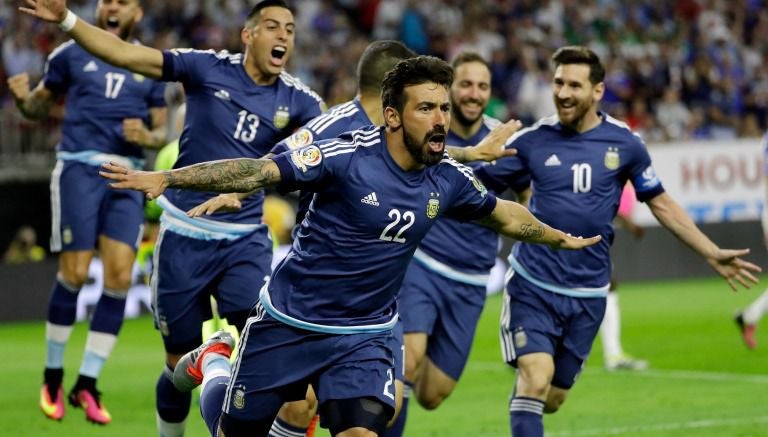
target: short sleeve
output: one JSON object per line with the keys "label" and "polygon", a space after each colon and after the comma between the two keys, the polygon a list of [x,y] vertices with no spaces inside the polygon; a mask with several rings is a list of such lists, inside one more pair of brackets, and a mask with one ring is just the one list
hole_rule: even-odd
{"label": "short sleeve", "polygon": [[167,105],[165,98],[166,83],[158,81],[153,81],[153,83],[149,95],[147,99],[147,107],[152,108],[166,107]]}
{"label": "short sleeve", "polygon": [[44,70],[43,82],[46,88],[58,95],[62,95],[66,93],[71,83],[69,71],[68,54],[70,51],[63,49],[53,51],[48,58]]}
{"label": "short sleeve", "polygon": [[632,151],[632,160],[629,169],[629,178],[635,191],[636,195],[638,201],[645,202],[657,196],[665,191],[660,180],[656,174],[652,164],[650,156],[644,144],[639,139]]}
{"label": "short sleeve", "polygon": [[297,190],[318,191],[333,179],[337,166],[343,165],[349,155],[337,155],[330,159],[326,157],[318,144],[311,144],[301,148],[284,152],[272,158],[279,168],[281,180],[277,188],[279,192],[285,193]]}
{"label": "short sleeve", "polygon": [[198,83],[203,81],[206,73],[217,60],[217,55],[212,51],[205,51],[189,49],[172,49],[163,51],[162,81],[178,81],[184,83]]}
{"label": "short sleeve", "polygon": [[490,214],[496,206],[496,198],[472,172],[468,167],[460,165],[457,169],[456,173],[451,184],[452,191],[452,201],[450,206],[446,213],[449,216],[464,221],[475,220],[486,216]]}

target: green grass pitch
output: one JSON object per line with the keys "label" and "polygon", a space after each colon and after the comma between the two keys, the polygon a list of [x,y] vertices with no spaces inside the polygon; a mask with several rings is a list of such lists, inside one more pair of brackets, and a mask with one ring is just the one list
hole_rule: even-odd
{"label": "green grass pitch", "polygon": [[[732,318],[733,312],[753,299],[766,286],[765,282],[751,291],[731,292],[723,281],[713,278],[670,282],[627,283],[620,286],[623,323],[623,341],[626,351],[650,361],[651,369],[640,373],[609,373],[602,370],[601,347],[597,342],[585,369],[561,411],[544,419],[547,436],[768,436],[768,330],[758,331],[758,350],[750,351],[743,346]],[[62,423],[45,420],[36,406],[44,359],[44,323],[0,324],[0,436],[155,436],[154,386],[163,358],[161,342],[148,317],[127,321],[113,354],[103,372],[100,384],[104,401],[112,413],[113,423],[104,428],[86,423],[80,410],[69,408]],[[509,436],[507,402],[515,373],[501,363],[497,332],[501,300],[498,296],[489,297],[468,366],[454,394],[436,411],[425,411],[412,403],[406,436],[477,436],[500,437]],[[68,389],[77,374],[87,327],[78,323],[67,351],[65,382]],[[207,436],[195,402],[188,420],[188,437]],[[317,436],[328,436],[323,429]]]}

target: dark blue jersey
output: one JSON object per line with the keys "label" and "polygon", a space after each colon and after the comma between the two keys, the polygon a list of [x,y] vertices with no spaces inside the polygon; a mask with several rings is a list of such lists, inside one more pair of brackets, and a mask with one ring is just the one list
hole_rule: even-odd
{"label": "dark blue jersey", "polygon": [[532,192],[529,208],[537,218],[551,226],[575,235],[587,236],[600,235],[604,238],[598,244],[579,251],[553,250],[546,246],[517,242],[509,259],[513,268],[524,277],[550,290],[574,295],[606,292],[610,279],[611,267],[609,250],[614,236],[613,221],[617,211],[623,187],[628,180],[633,184],[639,201],[646,201],[663,192],[663,188],[652,167],[651,159],[640,137],[630,131],[626,124],[604,114],[600,114],[602,121],[598,126],[584,133],[579,133],[563,127],[555,116],[543,119],[531,127],[521,130],[511,138],[508,146],[518,149],[518,156],[500,159],[495,165],[487,165],[477,171],[478,177],[490,186],[496,185],[521,164],[530,172]]}
{"label": "dark blue jersey", "polygon": [[[187,102],[184,128],[180,140],[179,156],[175,168],[212,160],[246,157],[256,158],[265,155],[276,143],[313,118],[322,113],[324,106],[322,99],[299,80],[284,72],[280,74],[274,84],[265,86],[257,85],[243,67],[244,54],[184,49],[174,49],[163,53],[163,81],[180,81],[184,86]],[[217,220],[233,222],[260,223],[264,193],[259,192],[244,202],[242,210],[234,213],[217,214]],[[173,204],[184,211],[190,209],[217,194],[180,190],[167,190],[166,195]]]}
{"label": "dark blue jersey", "polygon": [[471,169],[458,163],[446,155],[439,164],[415,171],[403,171],[391,157],[384,140],[384,128],[371,126],[274,157],[280,169],[280,191],[301,189],[316,192],[312,207],[299,228],[291,250],[275,270],[267,290],[262,292],[261,301],[269,313],[286,323],[314,330],[343,333],[373,331],[391,328],[395,321],[396,309],[395,299],[405,271],[417,246],[437,219],[445,215],[466,220],[483,217],[491,213],[497,201],[474,176]]}
{"label": "dark blue jersey", "polygon": [[[420,244],[419,248],[431,258],[449,267],[467,273],[487,275],[494,264],[498,247],[498,237],[495,231],[475,223],[465,223],[455,219],[448,217],[438,221]],[[464,139],[449,131],[445,144],[456,147],[468,147],[478,144],[501,121],[485,116],[484,121],[480,130],[470,138]],[[516,171],[509,175],[509,183],[517,191],[528,187],[529,177],[527,172],[521,172],[519,167]],[[485,186],[497,195],[502,193],[507,187],[493,187],[501,189],[494,189],[487,185]],[[483,162],[474,162],[466,164],[474,169],[481,166]],[[466,254],[472,256],[460,256]]]}
{"label": "dark blue jersey", "polygon": [[[313,119],[303,127],[287,138],[275,145],[271,152],[277,154],[290,150],[306,146],[314,142],[335,138],[343,133],[365,127],[373,124],[358,100],[354,100],[334,106],[325,113]],[[314,193],[304,191],[300,193],[295,223],[300,224],[303,220],[310,206]]]}
{"label": "dark blue jersey", "polygon": [[70,39],[54,50],[48,57],[43,79],[44,86],[57,95],[66,95],[65,114],[62,129],[62,140],[58,147],[59,151],[70,153],[93,151],[137,158],[143,157],[142,148],[125,141],[122,125],[125,118],[141,118],[147,125],[151,124],[149,108],[166,107],[164,96],[165,84],[108,64],[91,55]]}

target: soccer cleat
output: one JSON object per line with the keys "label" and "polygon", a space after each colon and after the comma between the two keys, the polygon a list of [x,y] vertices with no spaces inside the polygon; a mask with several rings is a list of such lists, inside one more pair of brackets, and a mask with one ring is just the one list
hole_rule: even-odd
{"label": "soccer cleat", "polygon": [[743,315],[742,313],[737,313],[734,319],[740,330],[743,341],[748,348],[752,350],[756,348],[756,335],[755,337],[756,325],[754,324],[749,324],[744,322]]}
{"label": "soccer cleat", "polygon": [[47,418],[54,420],[60,420],[64,417],[65,409],[63,398],[63,392],[60,385],[56,391],[56,396],[55,401],[51,399],[47,384],[44,384],[41,390],[39,404],[42,411]]}
{"label": "soccer cleat", "polygon": [[626,354],[621,354],[605,358],[604,368],[608,371],[626,370],[635,371],[642,371],[648,369],[648,362],[645,360],[635,358]]}
{"label": "soccer cleat", "polygon": [[69,394],[68,399],[71,406],[78,408],[82,408],[85,412],[86,420],[93,423],[103,425],[109,424],[112,419],[110,414],[100,401],[100,392],[94,389],[80,388],[82,389],[75,389]]}
{"label": "soccer cleat", "polygon": [[225,330],[221,330],[216,332],[204,343],[194,350],[184,355],[178,362],[174,370],[173,377],[174,386],[180,391],[185,392],[191,391],[202,383],[203,377],[203,371],[202,367],[205,355],[209,353],[214,353],[222,355],[228,359],[231,354],[235,344],[235,340],[231,334]]}

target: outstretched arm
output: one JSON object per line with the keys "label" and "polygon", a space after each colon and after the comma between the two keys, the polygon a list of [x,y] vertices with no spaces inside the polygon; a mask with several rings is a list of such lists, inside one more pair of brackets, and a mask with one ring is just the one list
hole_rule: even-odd
{"label": "outstretched arm", "polygon": [[144,192],[150,200],[157,197],[167,188],[177,188],[200,191],[229,192],[249,192],[275,185],[280,182],[280,173],[276,163],[270,159],[259,159],[241,158],[206,162],[173,170],[157,172],[134,171],[114,163],[106,163],[102,165],[104,170],[100,172],[101,176],[114,181],[110,186],[117,189],[130,189]]}
{"label": "outstretched arm", "polygon": [[452,158],[459,162],[484,161],[492,161],[507,156],[513,156],[518,152],[514,149],[508,149],[504,147],[508,139],[522,127],[522,122],[513,119],[496,127],[476,145],[471,147],[447,147],[447,151]]}
{"label": "outstretched arm", "polygon": [[[66,31],[84,49],[108,63],[156,79],[162,76],[163,53],[156,49],[126,42],[116,36],[86,22],[78,18],[71,29]],[[57,24],[67,21],[71,21],[74,14],[66,8],[66,0],[26,0],[28,7],[20,7],[19,10],[42,20]]]}
{"label": "outstretched arm", "polygon": [[529,210],[515,202],[497,199],[497,203],[492,213],[477,222],[489,227],[504,235],[518,240],[532,243],[545,244],[555,249],[580,249],[598,243],[601,239],[601,235],[588,238],[576,237],[553,228],[539,221]]}
{"label": "outstretched arm", "polygon": [[704,258],[717,273],[727,281],[732,290],[737,291],[737,283],[746,288],[759,282],[753,273],[761,272],[761,267],[738,258],[749,253],[749,249],[721,249],[704,234],[676,201],[665,192],[647,202],[652,212],[659,222],[669,230],[679,239]]}

